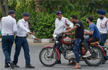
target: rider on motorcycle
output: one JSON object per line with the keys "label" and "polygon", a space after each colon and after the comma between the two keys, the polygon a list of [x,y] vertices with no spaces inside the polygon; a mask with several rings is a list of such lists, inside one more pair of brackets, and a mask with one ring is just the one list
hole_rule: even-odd
{"label": "rider on motorcycle", "polygon": [[83,39],[84,33],[84,28],[83,23],[79,20],[78,20],[76,15],[72,15],[71,17],[71,21],[76,24],[75,25],[73,28],[72,28],[64,32],[61,33],[67,33],[75,30],[75,34],[74,32],[76,39],[75,40],[75,44],[73,49],[76,59],[76,66],[72,68],[76,69],[81,68],[81,66],[79,62],[79,54],[78,50],[82,43],[84,38]]}
{"label": "rider on motorcycle", "polygon": [[[66,18],[62,16],[62,11],[58,11],[56,12],[57,18],[55,21],[55,29],[53,35],[53,39],[55,34],[56,35],[57,35],[63,32],[64,31],[69,29],[73,27],[73,23]],[[61,64],[61,60],[62,59],[58,60],[57,64]],[[61,53],[59,49],[60,43],[57,47],[57,48],[59,51],[59,53]],[[68,27],[68,25],[69,25],[69,26]]]}
{"label": "rider on motorcycle", "polygon": [[89,50],[89,43],[91,42],[95,42],[100,40],[100,34],[98,29],[94,23],[92,22],[93,20],[93,18],[90,14],[86,19],[86,21],[89,25],[90,32],[84,32],[85,35],[91,35],[93,37],[90,37],[84,40],[84,46],[86,51],[87,51],[85,55],[83,57],[85,58],[91,56],[91,54]]}

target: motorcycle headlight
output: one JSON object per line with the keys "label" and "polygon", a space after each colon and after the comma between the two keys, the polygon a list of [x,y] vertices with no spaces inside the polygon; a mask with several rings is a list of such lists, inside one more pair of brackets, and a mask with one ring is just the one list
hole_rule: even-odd
{"label": "motorcycle headlight", "polygon": [[53,37],[54,41],[56,41],[56,39],[57,35],[53,35],[54,39]]}
{"label": "motorcycle headlight", "polygon": [[55,43],[59,43],[57,40]]}
{"label": "motorcycle headlight", "polygon": [[53,35],[55,39],[57,36],[57,35]]}

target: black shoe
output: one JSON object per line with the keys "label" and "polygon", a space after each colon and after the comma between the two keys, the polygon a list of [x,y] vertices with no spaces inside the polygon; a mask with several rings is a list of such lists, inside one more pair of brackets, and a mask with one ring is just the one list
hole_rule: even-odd
{"label": "black shoe", "polygon": [[57,64],[61,64],[61,60],[57,61],[56,65]]}
{"label": "black shoe", "polygon": [[34,66],[30,65],[26,65],[25,68],[36,68]]}
{"label": "black shoe", "polygon": [[15,68],[19,68],[19,66],[18,65],[14,65]]}
{"label": "black shoe", "polygon": [[14,69],[14,66],[12,61],[9,62],[11,68]]}
{"label": "black shoe", "polygon": [[7,63],[5,66],[5,68],[9,68],[10,67]]}

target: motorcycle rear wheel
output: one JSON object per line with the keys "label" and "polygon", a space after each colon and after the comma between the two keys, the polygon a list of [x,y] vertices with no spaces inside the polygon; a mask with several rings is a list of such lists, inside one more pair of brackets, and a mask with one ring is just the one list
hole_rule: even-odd
{"label": "motorcycle rear wheel", "polygon": [[[96,47],[96,46],[91,46],[92,48],[95,52],[97,55],[95,55],[96,56],[96,58],[92,58],[92,57],[85,58],[85,63],[90,66],[97,66],[101,64],[104,58],[104,54],[103,54],[103,51],[99,47]],[[100,59],[97,62],[96,59]],[[92,61],[92,62],[89,62]],[[95,61],[95,62],[94,61]],[[93,63],[94,62],[94,63]]]}

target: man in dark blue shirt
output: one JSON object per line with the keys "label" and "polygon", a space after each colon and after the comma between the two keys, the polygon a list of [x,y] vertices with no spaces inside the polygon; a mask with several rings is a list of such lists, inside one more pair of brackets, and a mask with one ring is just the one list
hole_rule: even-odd
{"label": "man in dark blue shirt", "polygon": [[91,42],[95,42],[100,40],[100,34],[98,29],[94,23],[91,21],[93,21],[93,17],[91,15],[87,17],[86,21],[89,25],[90,32],[84,32],[85,35],[89,35],[93,36],[89,38],[84,40],[84,46],[86,51],[87,51],[85,55],[82,57],[87,57],[91,56],[89,49],[89,43]]}

